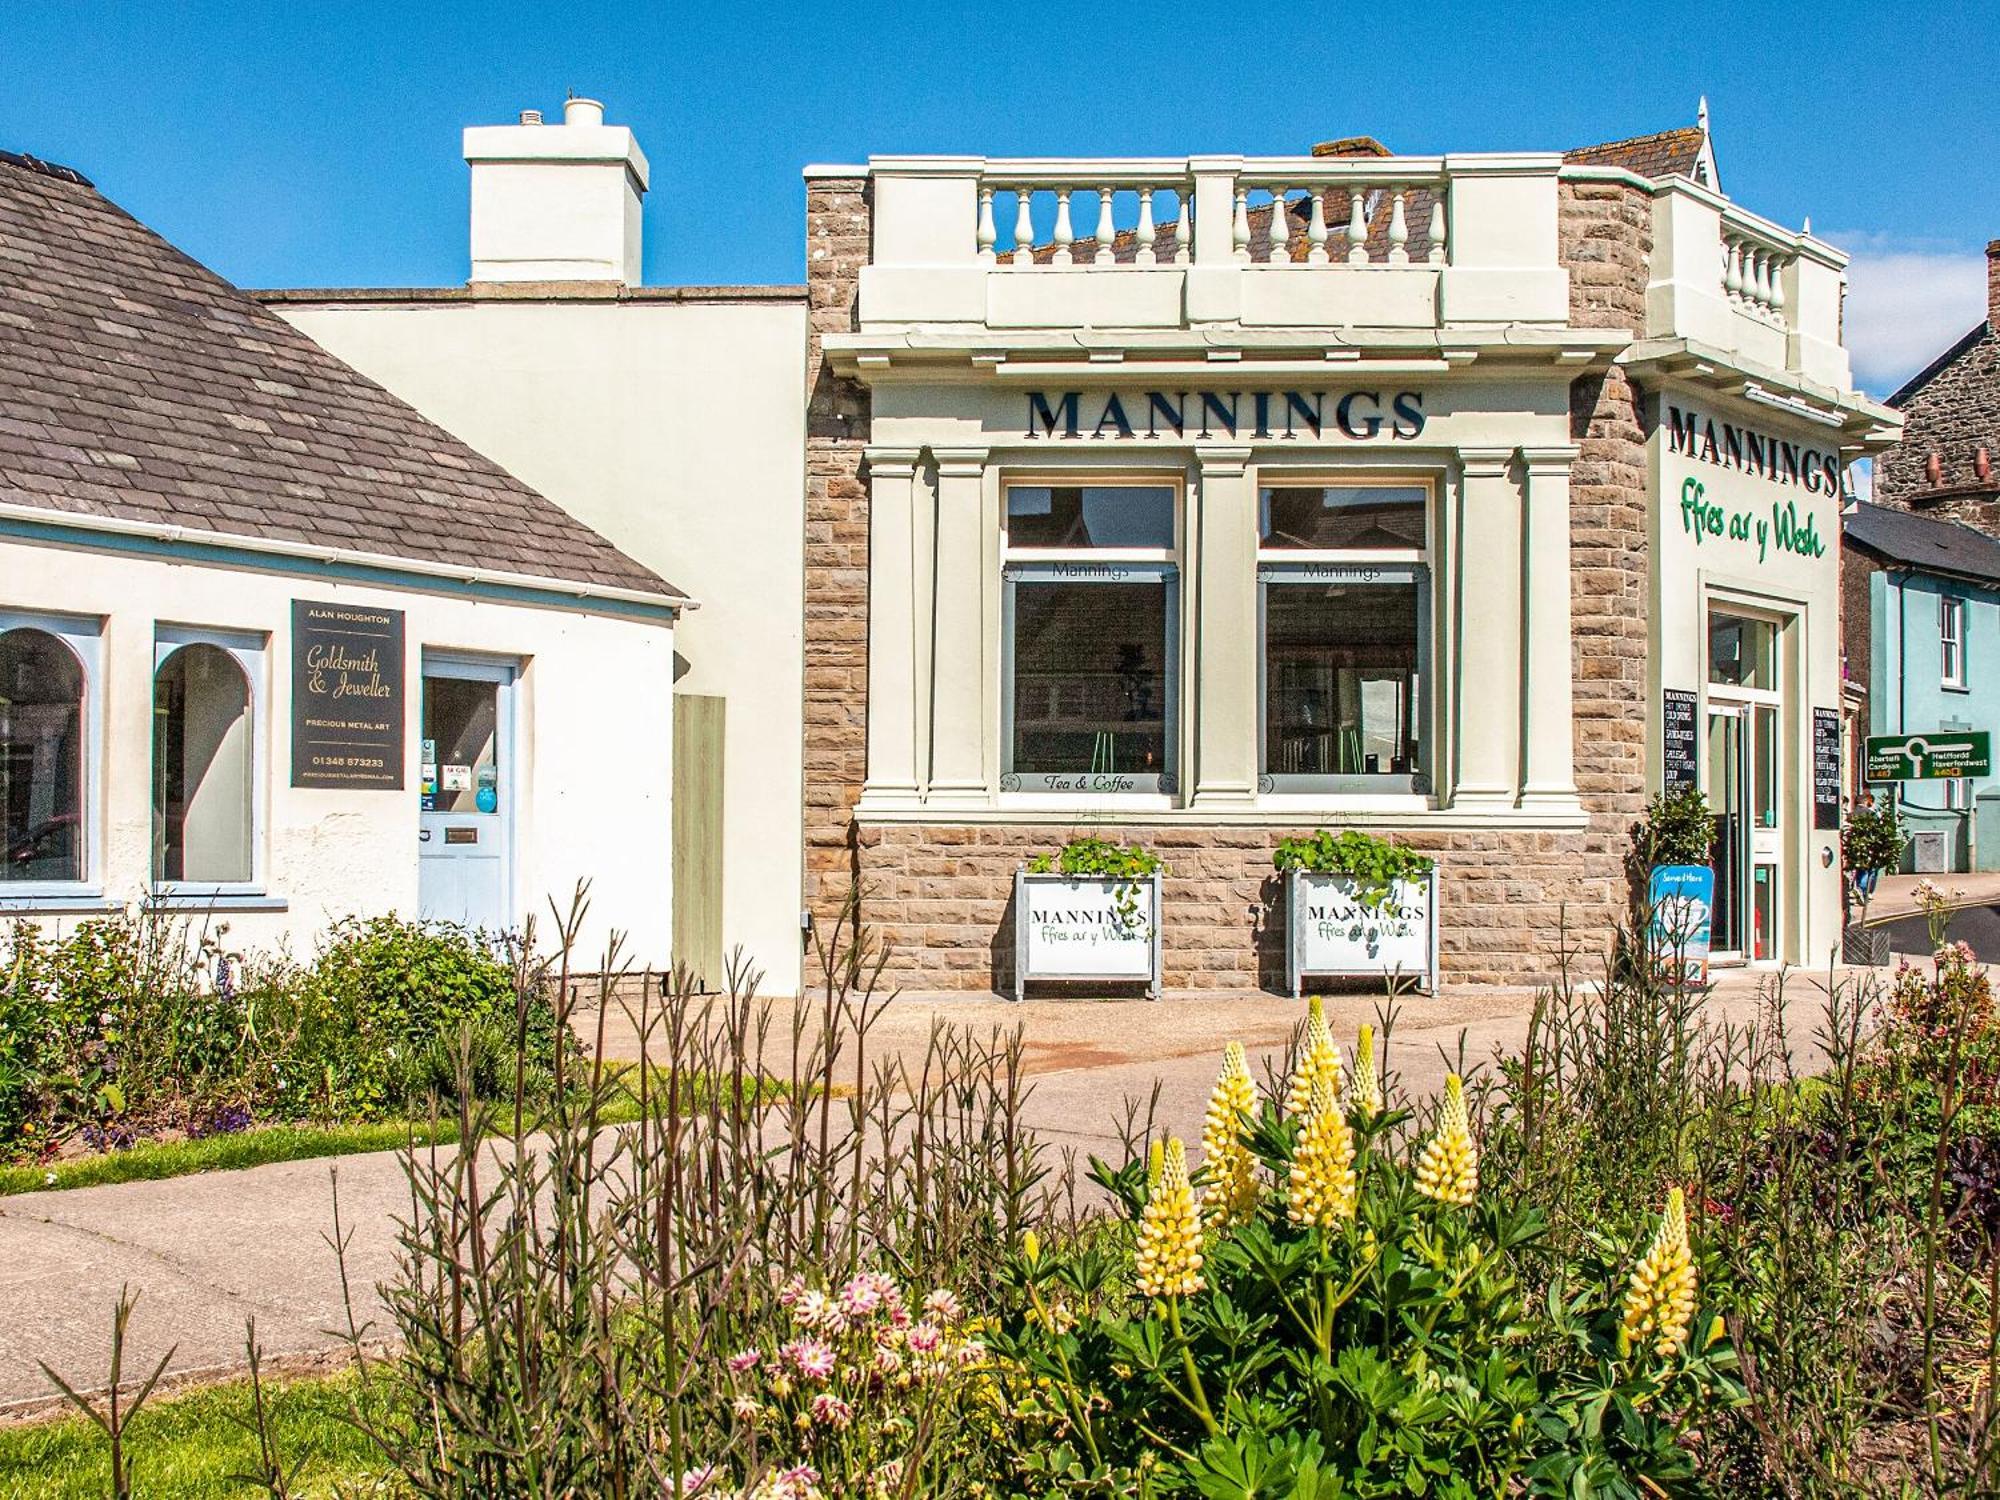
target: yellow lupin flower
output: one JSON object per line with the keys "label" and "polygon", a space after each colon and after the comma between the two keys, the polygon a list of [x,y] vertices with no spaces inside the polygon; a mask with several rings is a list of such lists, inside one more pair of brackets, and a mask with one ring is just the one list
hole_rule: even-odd
{"label": "yellow lupin flower", "polygon": [[1385,1102],[1375,1064],[1373,1027],[1364,1023],[1359,1030],[1349,1093],[1354,1105],[1364,1117],[1372,1117],[1382,1111]]}
{"label": "yellow lupin flower", "polygon": [[1441,1203],[1469,1207],[1478,1191],[1478,1148],[1472,1135],[1460,1076],[1448,1075],[1437,1131],[1423,1149],[1416,1170],[1415,1185],[1418,1192]]}
{"label": "yellow lupin flower", "polygon": [[1357,1192],[1354,1139],[1338,1097],[1324,1077],[1316,1087],[1296,1144],[1288,1182],[1288,1216],[1293,1223],[1330,1229],[1355,1214]]}
{"label": "yellow lupin flower", "polygon": [[1143,1296],[1158,1297],[1191,1296],[1203,1287],[1200,1218],[1197,1200],[1188,1173],[1184,1147],[1178,1138],[1169,1137],[1165,1143],[1159,1180],[1140,1217],[1135,1258],[1135,1284]]}
{"label": "yellow lupin flower", "polygon": [[1204,1218],[1211,1228],[1224,1228],[1254,1219],[1259,1195],[1254,1157],[1241,1138],[1256,1106],[1255,1089],[1242,1043],[1233,1041],[1225,1049],[1223,1066],[1208,1103],[1202,1138],[1206,1183],[1203,1195]]}
{"label": "yellow lupin flower", "polygon": [[1316,995],[1309,1000],[1309,1014],[1285,1101],[1284,1112],[1288,1117],[1302,1116],[1310,1109],[1316,1084],[1325,1077],[1336,1099],[1343,1089],[1343,1069],[1339,1049],[1333,1038],[1325,1017],[1322,999]]}
{"label": "yellow lupin flower", "polygon": [[1696,1275],[1689,1244],[1683,1189],[1676,1187],[1669,1191],[1665,1210],[1649,1246],[1632,1275],[1623,1303],[1619,1340],[1622,1351],[1627,1353],[1649,1340],[1656,1355],[1670,1359],[1686,1345],[1694,1311],[1696,1288]]}

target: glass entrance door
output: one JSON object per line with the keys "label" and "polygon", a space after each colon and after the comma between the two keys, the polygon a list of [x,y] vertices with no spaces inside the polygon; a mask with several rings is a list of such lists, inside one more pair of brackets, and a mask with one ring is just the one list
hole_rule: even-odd
{"label": "glass entrance door", "polygon": [[514,672],[511,665],[426,656],[423,674],[419,892],[421,915],[497,934],[512,926],[509,871],[512,822],[511,722]]}
{"label": "glass entrance door", "polygon": [[1711,861],[1716,875],[1711,950],[1718,959],[1769,960],[1777,957],[1781,875],[1779,713],[1775,703],[1719,701],[1712,697],[1708,717],[1708,796],[1716,830]]}
{"label": "glass entrance door", "polygon": [[1715,959],[1742,959],[1745,955],[1743,909],[1744,870],[1748,862],[1744,743],[1745,717],[1740,705],[1711,705],[1708,720],[1708,799],[1715,827],[1711,858],[1715,879],[1710,952]]}

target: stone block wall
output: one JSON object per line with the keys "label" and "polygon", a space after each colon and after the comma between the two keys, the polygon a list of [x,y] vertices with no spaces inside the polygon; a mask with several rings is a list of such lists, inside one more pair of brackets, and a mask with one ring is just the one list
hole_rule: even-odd
{"label": "stone block wall", "polygon": [[[867,493],[863,467],[868,395],[823,368],[818,335],[851,326],[857,278],[869,244],[865,181],[817,178],[808,184],[808,267],[813,325],[807,467],[806,770],[807,901],[820,922],[831,920],[858,879],[865,918],[892,950],[887,980],[911,992],[1004,990],[1012,984],[1011,882],[1016,866],[1084,831],[1146,842],[1164,857],[1164,982],[1171,991],[1230,993],[1282,987],[1283,937],[1271,852],[1290,828],[1201,825],[858,825],[851,814],[865,777]],[[1447,983],[1533,983],[1552,974],[1563,938],[1596,954],[1627,907],[1626,832],[1644,809],[1648,618],[1645,436],[1634,390],[1617,370],[1578,379],[1573,388],[1572,566],[1576,776],[1590,826],[1575,832],[1417,830],[1406,841],[1438,857],[1442,887],[1440,948]],[[1642,328],[1650,238],[1650,203],[1643,190],[1616,184],[1564,184],[1559,228],[1572,276],[1572,322],[1598,328]]]}
{"label": "stone block wall", "polygon": [[[1874,461],[1874,500],[1961,521],[2000,536],[2000,239],[1987,246],[1989,299],[1987,324],[1971,344],[1917,389],[1897,403],[1906,417],[1903,441]],[[1927,469],[1935,455],[1939,474],[1934,484]],[[1987,474],[1978,473],[1983,449]]]}

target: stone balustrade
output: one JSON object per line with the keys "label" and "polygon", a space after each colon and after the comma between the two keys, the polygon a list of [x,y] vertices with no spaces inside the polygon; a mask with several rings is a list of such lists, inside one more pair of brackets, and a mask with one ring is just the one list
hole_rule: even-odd
{"label": "stone balustrade", "polygon": [[1567,316],[1567,274],[1557,254],[1559,156],[1538,154],[1369,158],[1209,156],[1125,159],[874,158],[867,166],[875,208],[870,261],[862,276],[860,314],[863,324],[983,323],[991,327],[1164,327],[1237,322],[1268,326],[1439,326],[1445,323],[1561,324]]}

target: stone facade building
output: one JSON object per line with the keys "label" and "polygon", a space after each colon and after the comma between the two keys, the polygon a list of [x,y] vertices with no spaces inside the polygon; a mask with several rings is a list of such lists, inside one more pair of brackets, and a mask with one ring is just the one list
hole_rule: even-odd
{"label": "stone facade building", "polygon": [[1166,988],[1240,993],[1283,982],[1284,918],[1271,856],[1278,839],[1324,826],[1385,833],[1438,858],[1438,972],[1445,983],[1534,982],[1554,970],[1565,929],[1596,944],[1627,908],[1627,838],[1650,792],[1685,779],[1707,787],[1719,819],[1717,947],[1748,961],[1821,961],[1838,941],[1837,757],[1828,818],[1826,726],[1838,727],[1838,505],[1843,464],[1885,442],[1895,419],[1854,392],[1838,334],[1843,257],[1722,197],[1705,128],[1559,155],[1398,157],[1363,139],[1288,158],[1015,161],[903,157],[808,170],[809,349],[806,526],[806,900],[826,923],[855,888],[906,989],[944,991],[1014,987],[1016,870],[1080,834],[1147,845],[1166,860],[1159,928]]}
{"label": "stone facade building", "polygon": [[1903,414],[1903,438],[1874,462],[1874,503],[1909,507],[1974,525],[2000,536],[2000,238],[1987,245],[1988,312],[1985,319],[1887,399],[1887,405]]}

